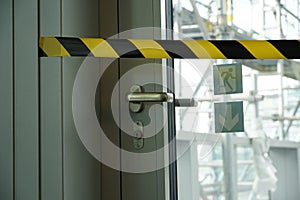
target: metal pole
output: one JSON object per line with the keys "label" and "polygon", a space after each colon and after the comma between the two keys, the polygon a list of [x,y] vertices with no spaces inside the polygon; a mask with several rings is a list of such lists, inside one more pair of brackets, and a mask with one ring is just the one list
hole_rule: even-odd
{"label": "metal pole", "polygon": [[222,148],[223,162],[224,178],[225,198],[227,200],[237,200],[237,174],[237,170],[236,163],[237,165],[236,158],[236,149],[234,143],[232,142],[233,138],[233,136],[229,134],[224,134],[226,135],[222,135]]}
{"label": "metal pole", "polygon": [[[284,102],[283,83],[284,69],[284,65],[283,60],[278,60],[277,65],[277,71],[279,75],[278,96],[278,113],[279,117],[284,117]],[[276,15],[277,25],[279,37],[281,39],[284,37],[282,29],[281,14],[281,0],[277,0],[277,6]],[[279,121],[279,138],[282,139],[283,139],[285,134],[284,131],[284,120],[280,120],[282,121]]]}
{"label": "metal pole", "polygon": [[285,7],[284,5],[280,4],[280,7],[293,17],[297,20],[298,20],[299,23],[300,19],[300,18],[292,12]]}
{"label": "metal pole", "polygon": [[266,20],[265,19],[266,15],[265,11],[266,13],[266,9],[265,6],[266,8],[265,0],[263,0],[262,3],[263,17],[262,21],[263,19],[263,32],[265,37],[266,35]]}
{"label": "metal pole", "polygon": [[[287,137],[288,136],[290,127],[291,127],[294,120],[292,118],[289,122],[285,132],[285,137]],[[300,106],[300,102],[299,100],[296,106],[292,116],[294,117],[298,111],[298,110]]]}
{"label": "metal pole", "polygon": [[[298,20],[296,25],[297,35],[299,38],[299,26],[300,20]],[[299,19],[299,0],[297,0],[297,16]]]}
{"label": "metal pole", "polygon": [[226,13],[227,23],[228,25],[232,25],[233,23],[233,4],[232,0],[227,0],[226,3],[226,8],[227,12]]}
{"label": "metal pole", "polygon": [[[277,65],[277,71],[279,75],[278,92],[278,113],[279,117],[284,117],[284,101],[283,84],[284,66],[283,60],[278,60]],[[279,137],[280,139],[284,139],[283,138],[285,134],[284,131],[284,120],[280,120],[282,121],[279,121],[279,128],[280,132],[278,133],[280,134]]]}
{"label": "metal pole", "polygon": [[219,39],[228,39],[229,37],[228,33],[226,29],[227,29],[227,7],[226,9],[227,0],[218,0],[218,10],[219,10],[217,18],[218,22]]}
{"label": "metal pole", "polygon": [[195,2],[195,0],[190,0],[190,2],[193,8],[193,13],[200,31],[201,32],[203,33],[203,38],[205,39],[209,39],[209,34],[205,26],[205,24],[202,18],[201,17]]}
{"label": "metal pole", "polygon": [[[179,94],[178,92],[179,97],[182,97],[182,75],[181,77],[182,73],[182,62],[183,61],[179,60],[179,78],[178,76],[179,80]],[[183,128],[184,113],[182,109],[179,110],[180,124],[180,130],[184,129]]]}
{"label": "metal pole", "polygon": [[281,11],[281,5],[280,0],[277,0],[276,12],[276,16],[277,26],[279,37],[280,39],[284,38],[283,29],[282,31],[282,27],[281,14],[282,16]]}
{"label": "metal pole", "polygon": [[[251,78],[252,76],[253,88],[252,94],[254,97],[257,95],[258,88],[257,79],[257,74],[253,73],[252,72]],[[259,113],[258,100],[255,98],[254,99],[254,117],[257,118],[259,117]],[[256,120],[255,121],[256,123]]]}
{"label": "metal pole", "polygon": [[218,25],[226,25],[227,20],[225,19],[227,19],[226,14],[226,0],[218,0],[219,13],[218,14]]}

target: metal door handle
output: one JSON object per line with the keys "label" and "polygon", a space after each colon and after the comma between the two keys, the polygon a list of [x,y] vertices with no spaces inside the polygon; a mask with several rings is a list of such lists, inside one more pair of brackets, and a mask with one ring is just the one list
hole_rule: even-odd
{"label": "metal door handle", "polygon": [[128,94],[127,98],[129,102],[164,102],[173,102],[173,100],[174,98],[172,93],[164,93],[166,92],[158,93],[146,93],[134,92],[136,93],[132,93]]}
{"label": "metal door handle", "polygon": [[[132,91],[127,95],[127,99],[129,102],[129,107],[132,112],[136,113],[142,111],[144,102],[158,102],[156,103],[162,102],[166,102],[170,103],[174,101],[174,96],[172,93],[160,92],[143,92],[142,87],[138,85],[133,85],[130,90]],[[175,106],[178,107],[197,107],[198,103],[198,101],[193,98],[189,99],[185,98],[180,98],[175,100]]]}
{"label": "metal door handle", "polygon": [[163,102],[173,102],[174,97],[172,93],[160,92],[143,92],[143,90],[142,86],[137,85],[133,85],[130,90],[132,92],[131,93],[127,95],[127,99],[129,102],[129,107],[132,112],[137,113],[142,111],[144,102],[158,102],[156,103]]}

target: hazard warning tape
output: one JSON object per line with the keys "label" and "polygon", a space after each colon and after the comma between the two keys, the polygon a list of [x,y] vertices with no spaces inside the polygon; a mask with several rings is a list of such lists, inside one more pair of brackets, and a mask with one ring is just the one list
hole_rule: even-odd
{"label": "hazard warning tape", "polygon": [[300,59],[300,44],[299,40],[148,40],[126,39],[115,39],[89,38],[57,37],[41,37],[39,43],[39,53],[40,57],[65,56],[88,56],[97,57],[120,58],[173,58],[196,59]]}

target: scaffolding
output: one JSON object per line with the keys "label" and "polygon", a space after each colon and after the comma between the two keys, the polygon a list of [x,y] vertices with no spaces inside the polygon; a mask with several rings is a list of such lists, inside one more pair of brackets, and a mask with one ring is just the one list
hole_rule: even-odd
{"label": "scaffolding", "polygon": [[[300,116],[299,118],[300,96],[300,63],[296,60],[237,60],[225,62],[239,62],[243,64],[244,75],[243,79],[249,84],[243,95],[232,95],[226,96],[226,100],[243,100],[245,104],[245,132],[220,136],[213,134],[213,102],[218,100],[212,93],[212,84],[208,83],[202,78],[194,87],[193,94],[188,98],[193,98],[199,101],[198,109],[181,108],[177,110],[179,141],[187,141],[189,137],[187,135],[191,134],[200,141],[204,138],[214,146],[207,158],[198,159],[200,147],[205,144],[197,142],[191,148],[190,155],[198,158],[197,168],[190,163],[188,167],[192,168],[193,173],[198,174],[197,179],[198,187],[191,194],[197,194],[190,199],[270,199],[273,194],[278,194],[269,192],[263,195],[258,195],[254,189],[255,173],[253,159],[255,152],[252,145],[256,132],[262,131],[266,141],[271,141],[268,151],[272,151],[277,148],[284,148],[290,145],[298,154],[300,137],[299,133]],[[280,39],[295,39],[299,37],[300,9],[299,1],[279,0],[178,0],[174,2],[174,29],[182,34],[180,39]],[[208,119],[206,124],[202,125],[207,127],[198,130],[191,119],[198,120],[202,117]],[[175,66],[181,75],[187,68],[185,61],[177,60]],[[182,82],[179,76],[177,82],[179,90],[177,96],[184,97]],[[247,12],[247,18],[245,24],[241,23],[239,12]],[[212,74],[211,67],[203,74],[204,79]],[[213,60],[210,64],[223,62],[225,61]],[[207,140],[208,137],[216,139]],[[270,85],[267,80],[272,80]]]}

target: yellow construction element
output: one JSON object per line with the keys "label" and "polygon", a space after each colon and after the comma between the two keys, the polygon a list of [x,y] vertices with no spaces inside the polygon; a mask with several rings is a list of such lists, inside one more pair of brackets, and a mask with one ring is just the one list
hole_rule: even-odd
{"label": "yellow construction element", "polygon": [[226,58],[219,49],[216,48],[213,44],[208,41],[204,40],[183,40],[182,42],[187,45],[194,54],[199,58],[213,58],[226,59]]}
{"label": "yellow construction element", "polygon": [[242,44],[255,58],[260,59],[286,59],[274,46],[267,41],[259,40],[255,41],[255,40],[248,41],[244,40],[245,41],[238,40],[238,42]]}
{"label": "yellow construction element", "polygon": [[201,59],[300,59],[300,42],[297,40],[151,40],[129,39],[111,39],[107,40],[100,38],[79,38],[57,37],[41,37],[39,45],[41,57],[46,56],[91,56],[95,57],[124,58],[166,58]]}
{"label": "yellow construction element", "polygon": [[54,56],[70,56],[70,54],[68,52],[62,45],[55,37],[41,37],[39,41],[39,46],[49,57],[49,55]]}
{"label": "yellow construction element", "polygon": [[116,52],[104,39],[98,38],[81,38],[81,40],[87,47],[95,57],[109,57],[118,58],[119,56]]}
{"label": "yellow construction element", "polygon": [[129,39],[129,41],[133,43],[137,48],[144,56],[146,58],[171,58],[169,55],[162,46],[155,41],[153,40],[139,40]]}

